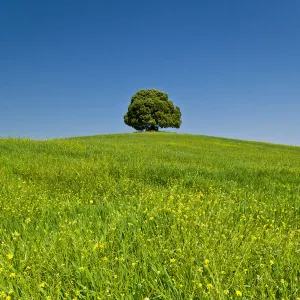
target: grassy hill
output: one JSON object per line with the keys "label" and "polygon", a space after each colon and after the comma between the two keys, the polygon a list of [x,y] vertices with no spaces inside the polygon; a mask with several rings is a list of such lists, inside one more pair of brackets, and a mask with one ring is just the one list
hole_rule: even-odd
{"label": "grassy hill", "polygon": [[300,148],[201,136],[160,133],[135,134],[107,135],[45,141],[36,141],[13,139],[0,139],[0,298],[13,299],[245,299],[296,299],[300,297],[300,245]]}

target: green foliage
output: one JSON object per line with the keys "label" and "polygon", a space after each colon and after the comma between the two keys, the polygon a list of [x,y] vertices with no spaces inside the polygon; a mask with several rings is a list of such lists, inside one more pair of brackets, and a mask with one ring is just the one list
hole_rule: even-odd
{"label": "green foliage", "polygon": [[183,300],[198,299],[299,299],[300,187],[300,148],[198,136],[154,132],[137,134],[109,135],[47,141],[0,139],[0,299],[138,299]]}
{"label": "green foliage", "polygon": [[140,90],[132,97],[131,102],[128,108],[128,112],[124,115],[124,122],[128,125],[139,131],[147,131],[152,130],[156,131],[160,128],[179,128],[181,124],[181,112],[179,107],[175,107],[172,101],[168,100],[168,95],[164,92],[159,91],[155,89],[149,89],[147,90]]}

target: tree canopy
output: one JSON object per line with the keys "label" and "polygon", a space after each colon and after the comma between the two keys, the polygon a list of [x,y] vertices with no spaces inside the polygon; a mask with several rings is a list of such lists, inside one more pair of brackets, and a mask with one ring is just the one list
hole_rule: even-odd
{"label": "tree canopy", "polygon": [[179,128],[181,124],[181,112],[179,107],[175,106],[172,101],[168,99],[168,94],[164,92],[154,89],[149,89],[145,90],[140,90],[131,98],[131,102],[128,108],[128,112],[124,115],[124,122],[128,125],[139,131],[157,131],[161,128]]}

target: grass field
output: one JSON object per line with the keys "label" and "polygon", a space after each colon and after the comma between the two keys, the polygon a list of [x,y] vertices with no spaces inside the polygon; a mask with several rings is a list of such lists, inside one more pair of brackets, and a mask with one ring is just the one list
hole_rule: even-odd
{"label": "grass field", "polygon": [[200,136],[159,133],[108,135],[46,141],[35,141],[16,139],[0,139],[0,299],[150,299],[300,299],[300,147],[291,147]]}

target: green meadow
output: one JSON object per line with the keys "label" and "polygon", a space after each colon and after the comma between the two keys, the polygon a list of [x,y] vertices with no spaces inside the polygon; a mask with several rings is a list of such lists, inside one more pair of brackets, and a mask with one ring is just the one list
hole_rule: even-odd
{"label": "green meadow", "polygon": [[300,147],[295,147],[200,136],[168,133],[138,133],[37,141],[22,139],[0,139],[0,299],[154,299],[300,299]]}

